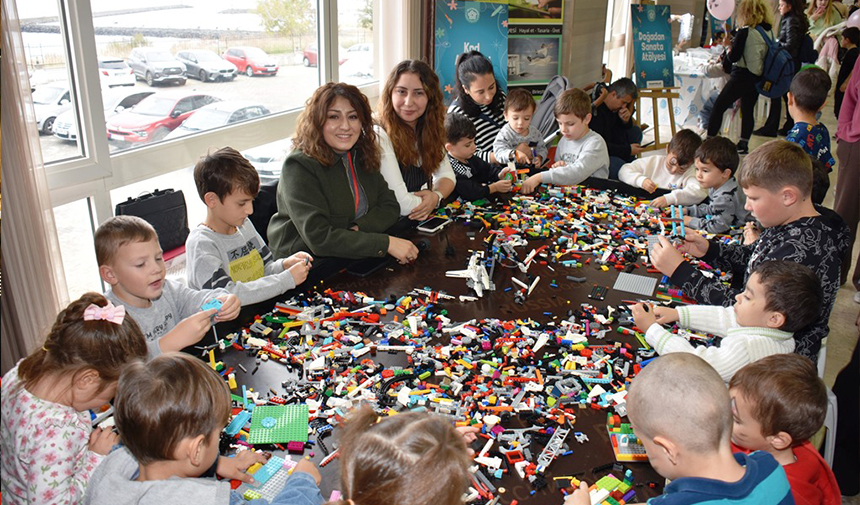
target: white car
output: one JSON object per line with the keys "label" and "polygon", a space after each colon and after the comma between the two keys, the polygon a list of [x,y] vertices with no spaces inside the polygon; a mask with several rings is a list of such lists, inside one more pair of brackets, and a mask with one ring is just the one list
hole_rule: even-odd
{"label": "white car", "polygon": [[127,63],[121,59],[115,58],[109,58],[103,59],[99,58],[98,64],[101,86],[108,88],[119,86],[134,86],[136,81],[133,70],[129,67]]}
{"label": "white car", "polygon": [[53,130],[53,126],[57,116],[62,113],[71,109],[72,105],[70,97],[70,92],[68,84],[64,82],[57,82],[49,84],[38,86],[32,94],[37,124],[40,133],[51,134]]}
{"label": "white car", "polygon": [[292,147],[292,139],[286,139],[246,150],[241,153],[254,166],[257,171],[262,183],[279,179],[285,159],[291,151]]}
{"label": "white car", "polygon": [[[106,90],[103,93],[103,101],[105,120],[125,110],[130,109],[143,99],[155,93],[155,92],[149,89],[129,89]],[[62,140],[76,142],[78,138],[78,132],[74,110],[69,110],[58,115],[54,124],[53,131],[54,136]]]}
{"label": "white car", "polygon": [[228,100],[212,103],[202,107],[194,112],[177,128],[168,134],[164,140],[168,140],[242,121],[253,119],[270,113],[269,109],[259,103],[242,100]]}

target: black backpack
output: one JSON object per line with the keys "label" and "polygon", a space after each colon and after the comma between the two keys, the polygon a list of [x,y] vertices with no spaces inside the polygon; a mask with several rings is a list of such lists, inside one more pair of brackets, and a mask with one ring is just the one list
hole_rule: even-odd
{"label": "black backpack", "polygon": [[756,88],[761,95],[772,98],[782,97],[788,91],[795,72],[795,64],[789,51],[768,34],[760,25],[755,28],[764,40],[768,48],[760,80],[756,84]]}

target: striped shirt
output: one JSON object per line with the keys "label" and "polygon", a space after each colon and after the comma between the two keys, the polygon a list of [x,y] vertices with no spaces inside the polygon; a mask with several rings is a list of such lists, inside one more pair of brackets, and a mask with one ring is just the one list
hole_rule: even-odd
{"label": "striped shirt", "polygon": [[794,505],[789,483],[784,470],[769,453],[757,451],[747,455],[735,452],[734,456],[738,463],[746,468],[745,475],[737,482],[728,482],[712,479],[693,477],[678,478],[666,486],[663,495],[647,500],[649,505]]}
{"label": "striped shirt", "polygon": [[[475,154],[485,161],[490,162],[490,155],[493,151],[493,144],[498,133],[506,123],[504,116],[500,109],[499,114],[494,115],[490,106],[478,105],[480,112],[477,116],[473,116],[466,113],[459,104],[459,99],[455,99],[448,108],[448,113],[458,113],[470,119],[476,127],[477,133],[475,141],[477,149]],[[499,91],[497,92],[502,93],[503,103],[506,96],[504,92]]]}
{"label": "striped shirt", "polygon": [[703,331],[723,338],[719,346],[708,347],[702,346],[694,347],[684,338],[669,332],[657,323],[652,324],[645,333],[646,340],[660,355],[676,352],[694,353],[709,363],[727,383],[739,369],[752,362],[770,355],[793,352],[795,345],[793,333],[771,328],[738,326],[733,307],[711,306],[698,305],[679,307],[679,327]]}

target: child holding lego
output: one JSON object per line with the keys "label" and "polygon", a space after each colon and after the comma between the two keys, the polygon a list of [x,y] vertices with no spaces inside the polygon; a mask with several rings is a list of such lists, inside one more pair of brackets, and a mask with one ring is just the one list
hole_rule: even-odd
{"label": "child holding lego", "polygon": [[222,288],[238,297],[242,304],[252,304],[272,298],[294,288],[306,279],[313,259],[307,252],[298,252],[282,260],[275,260],[273,255],[248,218],[253,212],[253,201],[259,191],[259,177],[255,168],[237,151],[228,146],[200,158],[194,169],[194,178],[198,193],[207,208],[206,220],[191,231],[186,241],[187,266],[186,273],[189,287],[196,290]]}
{"label": "child holding lego", "polygon": [[[494,167],[475,154],[477,147],[474,141],[477,133],[474,123],[463,115],[455,112],[448,114],[445,121],[446,137],[445,147],[448,153],[448,157],[457,179],[454,195],[470,201],[488,198],[492,194],[511,192],[516,170],[505,167]],[[511,177],[505,176],[511,173]]]}
{"label": "child holding lego", "polygon": [[733,430],[732,435],[734,450],[744,452],[763,451],[772,455],[782,466],[787,476],[795,502],[799,505],[838,505],[842,503],[839,487],[832,470],[809,440],[824,424],[828,402],[825,384],[818,376],[815,364],[795,354],[784,354],[767,357],[741,368],[729,382],[729,393],[732,399]]}
{"label": "child holding lego", "polygon": [[739,173],[739,182],[747,198],[747,207],[763,228],[760,238],[750,245],[727,244],[718,240],[709,241],[693,230],[687,230],[684,243],[677,249],[663,236],[652,249],[651,262],[687,295],[704,304],[727,306],[738,292],[735,287],[724,284],[720,278],[698,270],[684,260],[682,252],[700,259],[707,265],[733,274],[737,281],[747,281],[753,269],[762,262],[772,260],[791,261],[808,266],[816,273],[823,290],[822,309],[814,322],[794,333],[795,352],[813,360],[817,358],[822,338],[829,333],[828,320],[839,285],[841,259],[847,249],[849,233],[846,225],[838,215],[827,209],[816,206],[811,202],[812,170],[810,157],[797,145],[783,140],[772,140],[759,147],[747,156]]}
{"label": "child holding lego", "polygon": [[744,196],[734,176],[738,168],[739,158],[735,145],[728,139],[721,137],[713,137],[704,141],[697,150],[695,155],[696,179],[700,187],[707,190],[708,196],[705,202],[685,208],[684,222],[689,228],[702,230],[711,233],[726,233],[732,228],[744,225],[748,219],[749,213],[745,208]]}
{"label": "child holding lego", "polygon": [[[267,500],[258,499],[247,502],[231,488],[228,480],[219,481],[209,476],[213,471],[224,478],[253,483],[254,479],[243,471],[253,464],[267,462],[262,453],[245,450],[230,458],[219,456],[220,433],[228,420],[231,408],[230,392],[224,380],[199,359],[180,353],[167,353],[147,363],[134,362],[123,370],[116,390],[115,413],[116,425],[124,445],[114,450],[96,470],[89,484],[84,503],[90,505],[185,503],[266,505]],[[283,488],[271,503],[287,505],[321,505],[323,500],[318,487],[320,475],[313,463],[303,459],[297,465]]]}
{"label": "child holding lego", "polygon": [[553,111],[563,136],[556,149],[555,161],[549,170],[532,175],[522,184],[521,193],[530,194],[541,184],[572,185],[579,184],[589,177],[608,178],[609,172],[609,158],[606,143],[600,135],[588,128],[591,117],[591,100],[585,92],[575,87],[565,91],[560,95]]}
{"label": "child holding lego", "polygon": [[471,462],[465,441],[475,439],[475,428],[454,428],[452,423],[441,417],[423,412],[411,412],[380,418],[368,405],[352,412],[347,418],[344,433],[340,436],[339,461],[343,498],[328,505],[375,505],[410,504],[460,505],[469,484],[469,466]]}
{"label": "child holding lego", "polygon": [[498,163],[506,164],[509,160],[533,165],[537,167],[541,166],[547,155],[547,147],[543,139],[542,133],[535,127],[530,124],[536,108],[536,104],[531,94],[523,88],[514,88],[508,93],[504,108],[504,118],[507,123],[501,129],[495,138],[493,145],[494,156]]}
{"label": "child holding lego", "polygon": [[[179,281],[166,279],[166,269],[155,229],[143,219],[133,216],[116,216],[104,222],[96,231],[94,239],[100,277],[111,286],[105,296],[116,305],[124,305],[127,312],[138,324],[146,339],[150,358],[163,352],[178,351],[201,340],[215,322],[231,320],[238,316],[241,305],[236,295],[227,293],[224,289],[204,290],[192,290]],[[212,308],[201,311],[201,306],[216,298],[222,304],[220,309]]]}
{"label": "child holding lego", "polygon": [[121,368],[128,362],[148,355],[146,343],[138,325],[125,314],[122,306],[114,306],[101,294],[87,293],[61,311],[42,345],[5,374],[2,380],[2,420],[0,424],[0,461],[3,503],[50,505],[81,502],[92,472],[119,440],[111,429],[92,428],[89,410],[101,407],[113,398]]}
{"label": "child holding lego", "polygon": [[816,114],[824,107],[831,85],[831,79],[825,71],[817,67],[810,67],[799,72],[793,77],[788,96],[788,106],[791,117],[796,121],[785,139],[801,146],[805,152],[822,162],[829,173],[836,164],[830,149],[830,135],[825,125],[816,121]]}
{"label": "child holding lego", "polygon": [[[642,369],[632,381],[627,398],[628,416],[636,435],[645,447],[651,467],[670,481],[662,495],[647,501],[651,505],[718,503],[770,505],[793,505],[790,487],[783,469],[768,452],[758,451],[751,454],[731,453],[732,418],[729,393],[716,371],[699,357],[684,352],[659,357]],[[580,487],[565,501],[565,505],[590,505],[588,492]]]}
{"label": "child holding lego", "polygon": [[701,137],[690,129],[682,129],[674,135],[667,147],[667,155],[643,157],[622,166],[619,172],[619,180],[631,186],[641,188],[650,193],[660,188],[671,191],[651,201],[652,206],[662,208],[671,205],[690,205],[700,203],[708,193],[697,183],[695,169],[690,170],[697,150],[702,143]]}
{"label": "child holding lego", "polygon": [[[757,265],[748,279],[744,291],[736,296],[736,302],[732,307],[698,305],[682,306],[677,308],[655,307],[639,304],[634,305],[632,310],[636,326],[645,332],[645,340],[661,355],[676,352],[688,352],[704,358],[727,383],[739,369],[748,364],[772,354],[791,353],[794,349],[793,332],[816,320],[821,310],[821,286],[813,271],[808,267],[785,261],[767,261]],[[707,332],[722,338],[719,346],[693,346],[687,339],[669,332],[662,325],[677,322],[680,327]]]}

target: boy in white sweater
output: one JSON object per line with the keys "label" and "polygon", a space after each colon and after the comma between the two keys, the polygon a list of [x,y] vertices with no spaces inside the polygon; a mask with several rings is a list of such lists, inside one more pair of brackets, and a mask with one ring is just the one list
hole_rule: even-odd
{"label": "boy in white sweater", "polygon": [[589,177],[609,178],[609,156],[605,141],[601,136],[589,128],[591,117],[591,99],[582,89],[574,88],[565,91],[559,97],[554,109],[554,114],[564,137],[558,143],[555,154],[555,161],[549,170],[532,175],[522,184],[521,193],[530,194],[542,183],[560,185],[577,185]]}
{"label": "boy in white sweater", "polygon": [[657,197],[651,202],[652,206],[661,208],[671,205],[690,205],[700,203],[707,195],[707,190],[702,188],[696,180],[693,164],[696,151],[703,141],[693,130],[683,129],[675,134],[667,147],[667,154],[663,156],[654,156],[642,157],[622,166],[619,172],[619,179],[625,183],[652,193],[658,189],[671,190],[667,194]]}
{"label": "boy in white sweater", "polygon": [[[651,311],[647,305],[637,304],[631,308],[637,328],[645,330],[645,340],[661,355],[674,352],[692,353],[704,358],[727,383],[737,371],[747,364],[770,355],[794,352],[793,333],[816,320],[821,312],[822,287],[819,279],[811,269],[795,262],[774,260],[761,263],[753,271],[743,292],[736,296],[736,303],[733,307],[711,306],[685,306],[677,308],[655,307]],[[676,322],[682,327],[707,332],[723,338],[718,347],[692,346],[687,339],[666,330],[660,325]]]}
{"label": "boy in white sweater", "polygon": [[194,177],[199,196],[207,207],[207,219],[191,231],[186,243],[188,285],[193,289],[207,289],[222,288],[238,297],[243,305],[261,302],[294,288],[306,279],[313,258],[307,253],[299,252],[283,260],[276,260],[248,218],[253,211],[253,201],[259,190],[259,177],[254,167],[235,149],[225,147],[207,155],[199,160],[194,169]]}

